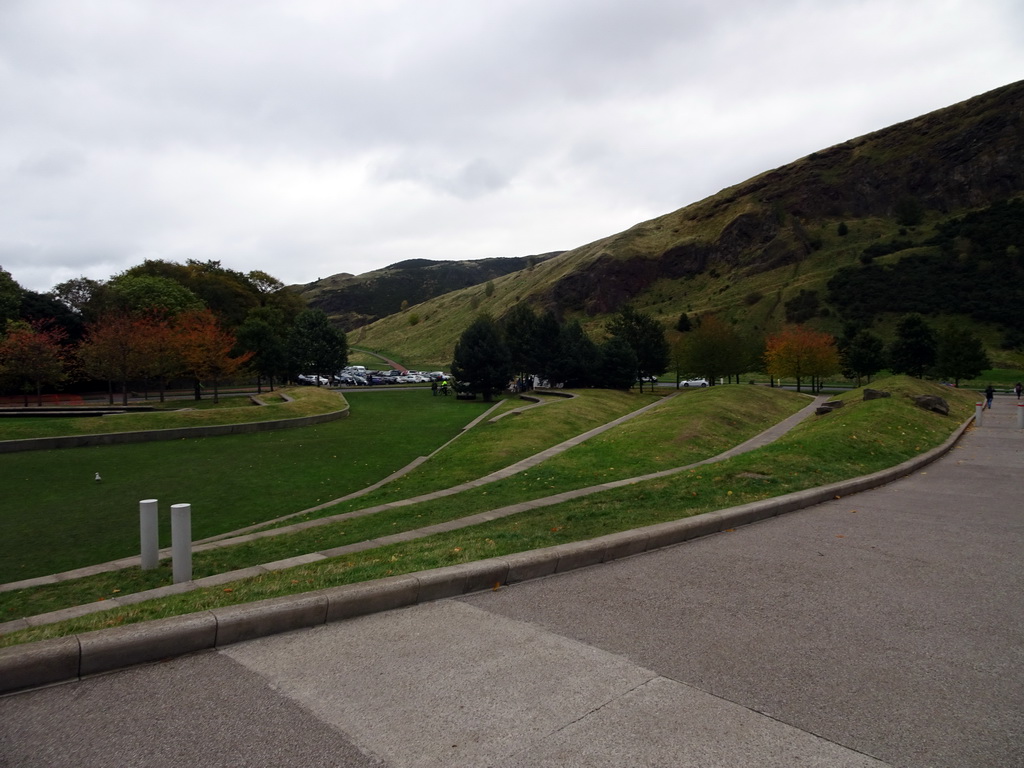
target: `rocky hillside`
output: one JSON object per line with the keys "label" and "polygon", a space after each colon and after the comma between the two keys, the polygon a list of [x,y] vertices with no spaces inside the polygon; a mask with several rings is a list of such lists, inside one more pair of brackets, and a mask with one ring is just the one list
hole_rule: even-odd
{"label": "rocky hillside", "polygon": [[[671,329],[681,313],[715,313],[743,327],[764,331],[788,322],[809,322],[836,332],[850,319],[867,325],[887,322],[878,313],[846,317],[837,290],[871,291],[862,280],[832,281],[840,270],[876,269],[875,279],[895,283],[925,273],[940,281],[943,269],[907,271],[902,262],[945,259],[945,265],[969,264],[966,273],[950,273],[950,281],[957,283],[987,274],[1001,275],[1001,301],[1024,303],[1024,242],[981,243],[981,228],[965,225],[965,215],[982,216],[991,205],[1003,205],[1024,192],[1024,82],[1012,84],[963,102],[820,151],[760,175],[689,206],[499,278],[484,293],[478,284],[428,301],[411,313],[401,312],[358,330],[358,342],[439,363],[448,360],[455,341],[474,314],[483,310],[499,317],[520,300],[563,317],[576,316],[598,332],[606,315],[629,303],[658,317]],[[957,314],[962,295],[950,292],[946,313]],[[993,325],[987,331],[994,347],[1001,329]],[[890,305],[892,313],[908,310]]]}

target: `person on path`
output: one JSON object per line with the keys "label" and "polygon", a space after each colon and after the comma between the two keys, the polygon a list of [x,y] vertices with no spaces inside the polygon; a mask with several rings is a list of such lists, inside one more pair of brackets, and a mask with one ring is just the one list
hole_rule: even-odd
{"label": "person on path", "polygon": [[985,390],[986,404],[986,409],[991,409],[994,396],[995,392],[993,385],[989,384]]}
{"label": "person on path", "polygon": [[1020,400],[1022,393],[1024,389],[1021,382],[1017,382],[1014,388],[1015,393],[1018,401]]}

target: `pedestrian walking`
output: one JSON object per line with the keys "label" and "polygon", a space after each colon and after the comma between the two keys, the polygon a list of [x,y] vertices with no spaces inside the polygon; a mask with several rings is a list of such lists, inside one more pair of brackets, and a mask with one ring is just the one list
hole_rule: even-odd
{"label": "pedestrian walking", "polygon": [[1014,391],[1016,395],[1017,400],[1019,401],[1024,390],[1021,382],[1017,382],[1014,388]]}
{"label": "pedestrian walking", "polygon": [[995,392],[993,385],[989,384],[985,390],[986,404],[986,409],[991,409],[994,396]]}

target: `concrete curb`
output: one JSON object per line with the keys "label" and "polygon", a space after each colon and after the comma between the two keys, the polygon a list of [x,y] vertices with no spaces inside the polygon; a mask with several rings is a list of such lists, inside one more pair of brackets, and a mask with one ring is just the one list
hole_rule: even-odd
{"label": "concrete curb", "polygon": [[0,649],[0,695],[76,679],[95,674],[275,634],[513,584],[635,555],[742,526],[889,483],[916,471],[948,453],[973,421],[971,416],[943,444],[897,466],[868,475],[752,503],[582,541],[369,582],[329,588],[305,594],[272,599]]}

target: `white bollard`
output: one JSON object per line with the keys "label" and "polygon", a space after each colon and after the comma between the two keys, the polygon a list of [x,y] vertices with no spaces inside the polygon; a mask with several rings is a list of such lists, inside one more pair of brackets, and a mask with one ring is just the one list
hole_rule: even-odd
{"label": "white bollard", "polygon": [[150,570],[157,567],[159,557],[158,528],[158,499],[147,499],[139,502],[140,523],[141,565],[142,570]]}
{"label": "white bollard", "polygon": [[1024,404],[1018,404],[1017,419],[1017,425],[1018,429],[1024,429]]}
{"label": "white bollard", "polygon": [[174,584],[192,580],[191,523],[191,505],[187,503],[171,505],[172,566]]}
{"label": "white bollard", "polygon": [[976,404],[975,422],[975,426],[978,427],[982,426],[983,418],[984,402]]}

